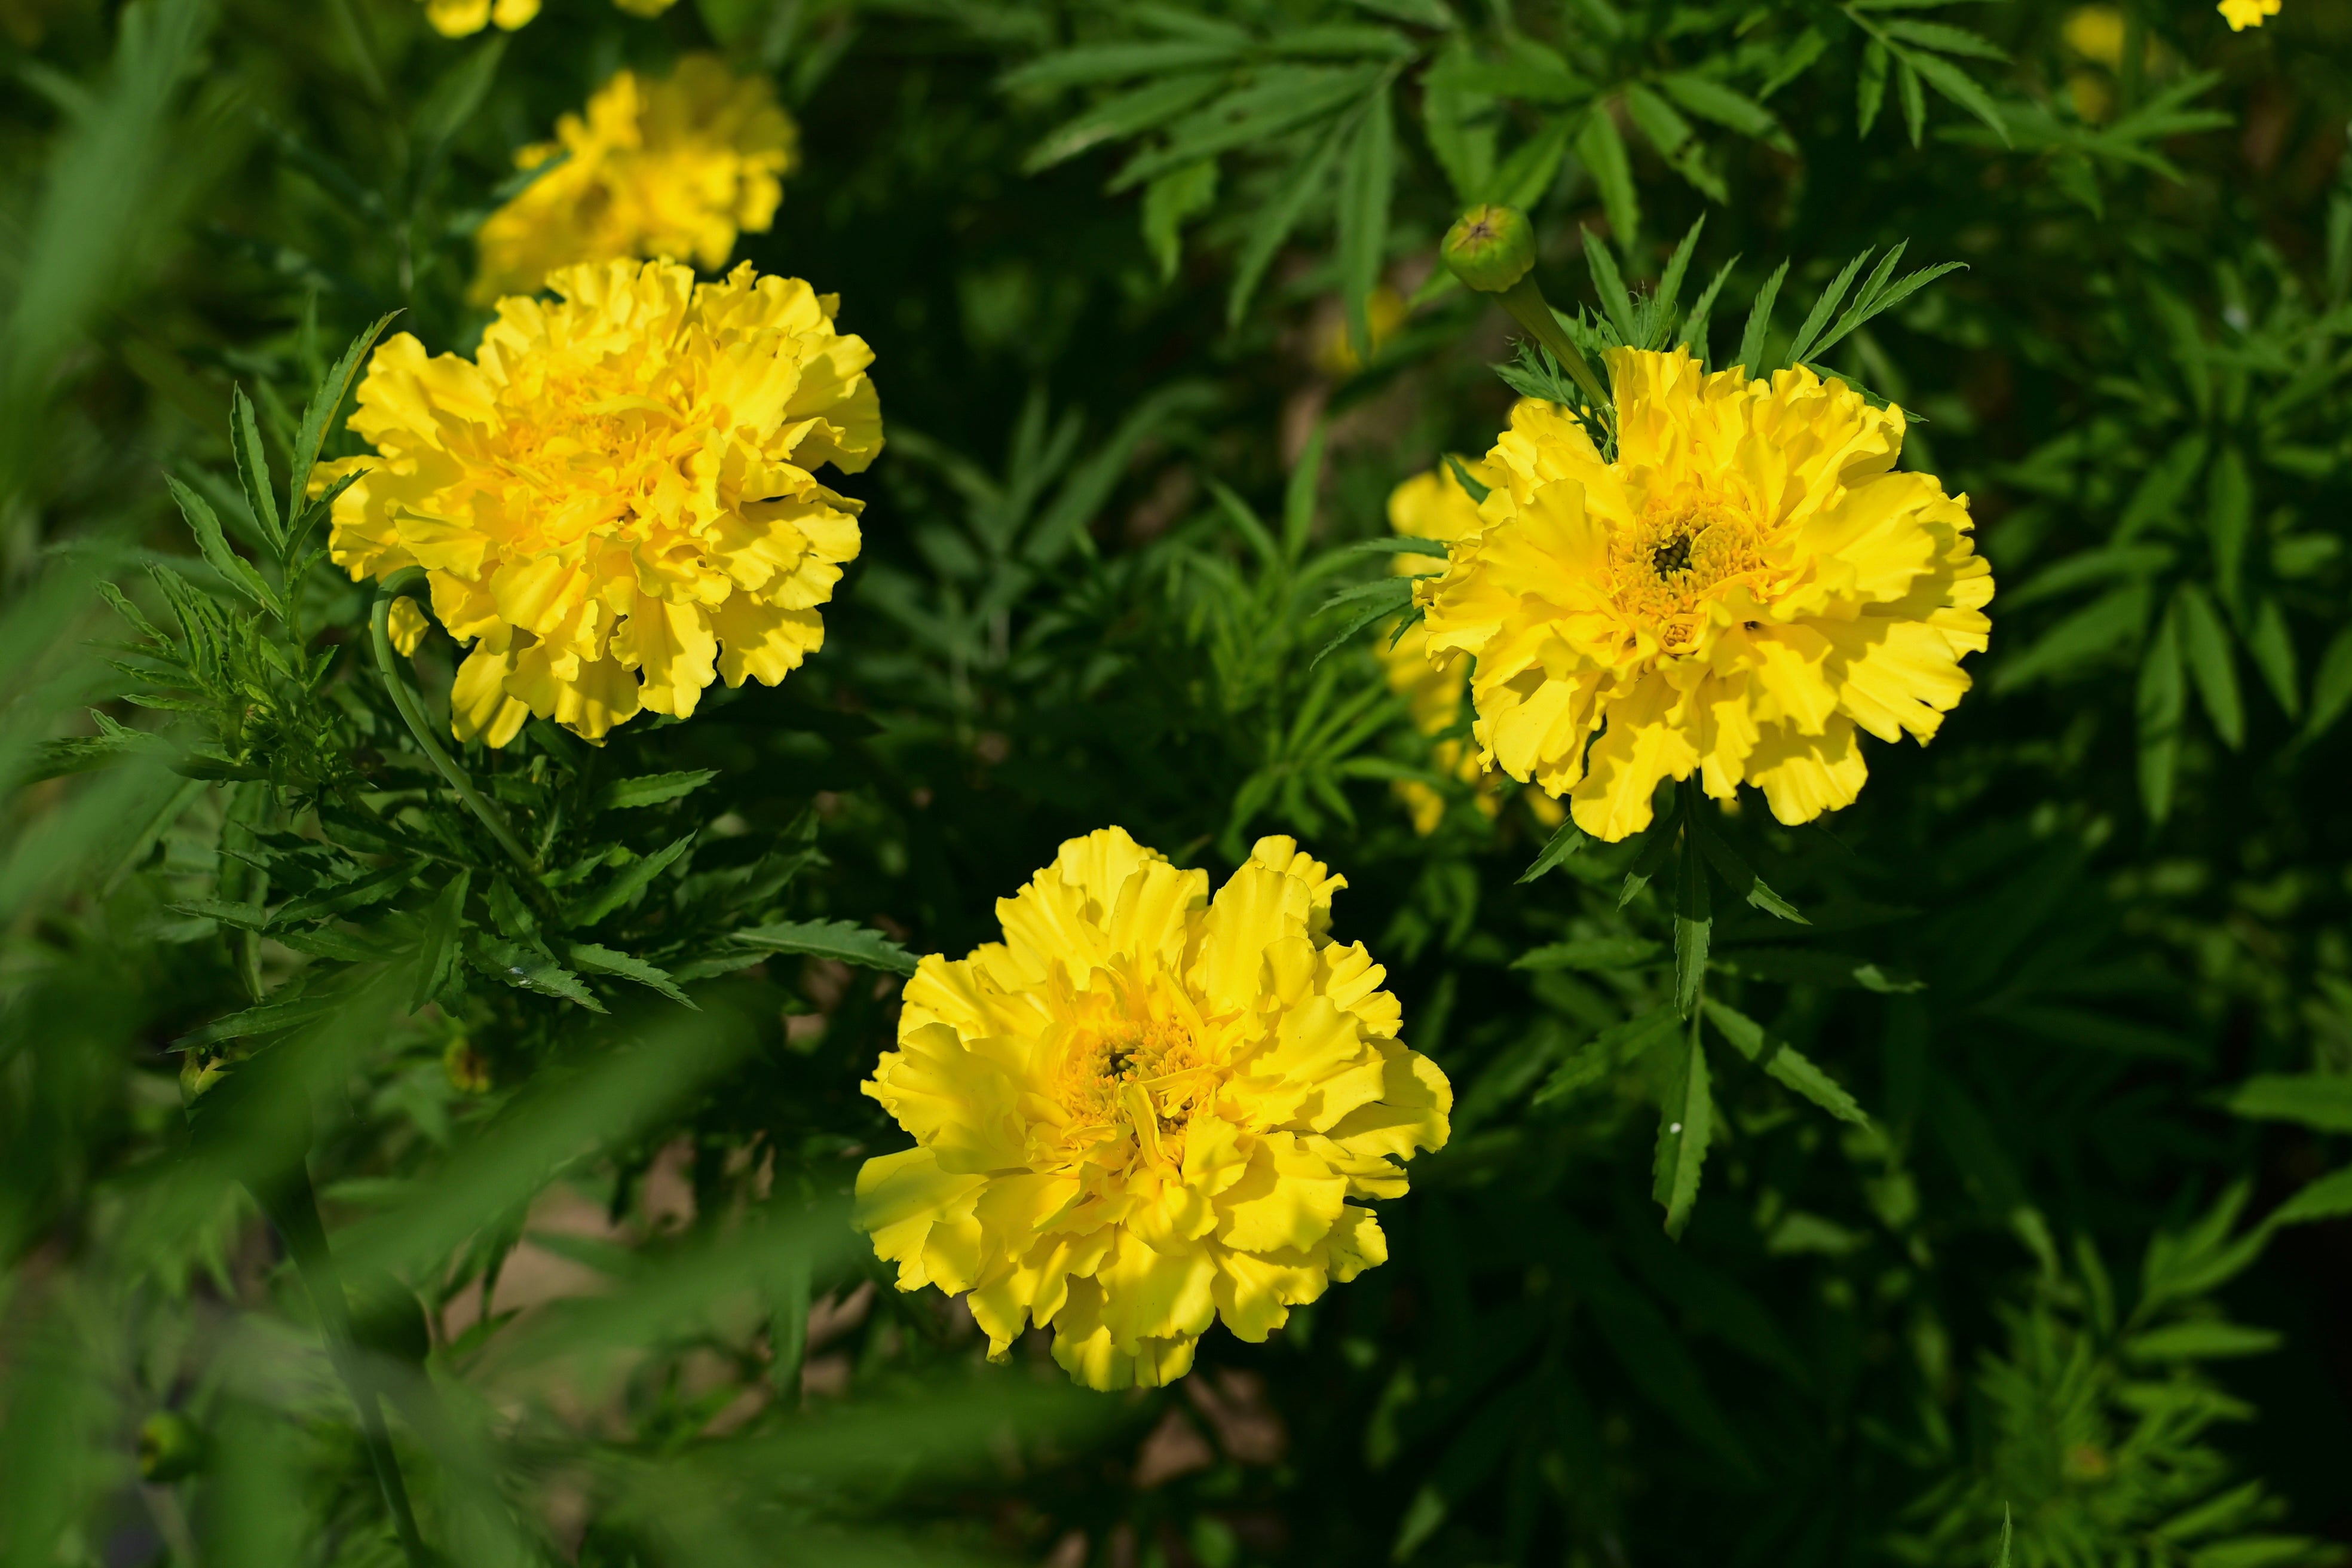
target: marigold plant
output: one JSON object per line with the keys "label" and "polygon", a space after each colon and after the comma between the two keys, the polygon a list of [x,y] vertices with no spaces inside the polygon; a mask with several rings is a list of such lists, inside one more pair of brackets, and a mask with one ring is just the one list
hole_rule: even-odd
{"label": "marigold plant", "polygon": [[472,646],[451,694],[455,733],[502,747],[532,713],[594,740],[643,710],[685,718],[715,676],[775,684],[824,641],[820,609],[859,548],[858,503],[819,484],[812,471],[828,462],[855,474],[880,451],[883,437],[866,343],[833,327],[837,298],[741,265],[722,282],[699,284],[677,263],[610,262],[565,269],[549,279],[557,300],[504,299],[475,359],[432,356],[408,333],[390,339],[373,353],[351,424],[377,454],[320,466],[316,483],[362,471],[334,505],[331,557],[357,579],[423,565],[441,626]]}
{"label": "marigold plant", "polygon": [[1483,504],[1484,529],[1454,554],[1444,575],[1420,584],[1431,658],[1469,653],[1481,759],[1570,801],[1579,826],[1616,841],[1649,825],[1655,784],[1698,773],[1709,795],[1728,800],[1743,782],[1761,788],[1780,821],[1796,825],[1854,801],[1866,775],[1856,727],[1891,742],[1906,731],[1925,742],[1969,686],[1958,659],[1986,647],[1992,576],[1973,548],[1966,499],[1948,496],[1933,477],[1896,471],[1906,417],[1801,366],[1752,382],[1740,367],[1709,374],[1689,353],[1617,350],[1608,356],[1615,400],[1615,457],[1607,458],[1571,411],[1537,399],[1521,401],[1487,461],[1504,479]]}
{"label": "marigold plant", "polygon": [[713,270],[726,264],[740,233],[768,230],[782,199],[782,178],[798,164],[798,130],[765,77],[740,77],[715,54],[691,54],[665,77],[649,78],[622,69],[593,95],[583,114],[562,116],[553,140],[527,146],[517,154],[517,167],[529,171],[562,160],[485,220],[477,237],[479,267],[473,295],[484,303],[503,294],[538,290],[550,271],[570,264],[628,258],[690,258]]}
{"label": "marigold plant", "polygon": [[1370,1210],[1347,1200],[1402,1195],[1405,1159],[1446,1142],[1452,1092],[1438,1067],[1398,1040],[1402,1011],[1365,948],[1329,938],[1330,898],[1345,883],[1285,837],[1265,837],[1212,901],[1205,872],[1181,869],[1114,826],[1071,841],[1014,897],[997,905],[1005,937],[957,962],[928,956],[907,986],[898,1040],[865,1087],[917,1141],[915,1148],[867,1161],[856,1182],[860,1222],[907,1291],[930,1285],[962,1293],[999,1358],[1029,1321],[1054,1329],[1054,1357],[1079,1382],[1098,1389],[1161,1384],[1184,1373],[1213,1318],[1247,1341],[1262,1341],[1299,1305],[1387,1258],[1386,1241]]}

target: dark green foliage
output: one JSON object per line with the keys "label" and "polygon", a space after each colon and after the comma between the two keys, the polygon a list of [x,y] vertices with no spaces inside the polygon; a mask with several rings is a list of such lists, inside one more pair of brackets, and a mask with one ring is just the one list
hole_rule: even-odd
{"label": "dark green foliage", "polygon": [[[2332,0],[2232,36],[2207,4],[1969,6],[1873,0],[685,0],[655,21],[563,0],[520,31],[440,40],[414,0],[1,0],[0,391],[0,1564],[400,1563],[386,1463],[447,1563],[626,1568],[1005,1560],[1138,1568],[1367,1563],[2284,1566],[2346,1557],[2352,1258],[2352,59]],[[709,47],[775,79],[804,137],[778,223],[738,254],[842,296],[841,324],[872,342],[888,439],[823,650],[780,689],[712,689],[689,722],[642,715],[596,747],[541,721],[497,752],[447,740],[450,640],[379,664],[373,594],[330,563],[316,465],[362,449],[342,426],[370,345],[394,328],[468,352],[473,229],[528,181],[512,161],[612,71]],[[1338,922],[1387,966],[1412,1041],[1453,1078],[1453,1139],[1381,1213],[1392,1257],[1255,1347],[1214,1331],[1184,1387],[1130,1399],[1075,1394],[1033,1339],[992,1368],[966,1312],[891,1284],[846,1216],[858,1163],[908,1141],[856,1088],[894,1035],[900,975],[996,935],[995,909],[1069,836],[1108,824],[1220,875],[1263,833],[1292,833],[1349,879]],[[1929,750],[1876,745],[1859,805],[1800,831],[1674,789],[1644,837],[1611,846],[1460,777],[1378,664],[1445,547],[1392,532],[1388,491],[1443,461],[1468,489],[1516,393],[1598,410],[1557,359],[1433,263],[1464,205],[1525,206],[1560,331],[1582,356],[1685,343],[1716,368],[1811,365],[1906,410],[1906,463],[1968,493],[2000,585],[1975,688]]]}

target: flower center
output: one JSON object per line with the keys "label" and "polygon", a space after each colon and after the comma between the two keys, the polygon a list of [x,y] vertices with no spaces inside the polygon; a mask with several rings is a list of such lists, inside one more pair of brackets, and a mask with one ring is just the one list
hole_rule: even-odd
{"label": "flower center", "polygon": [[1053,1087],[1054,1097],[1068,1116],[1067,1134],[1075,1142],[1093,1145],[1155,1144],[1173,1160],[1181,1161],[1183,1134],[1192,1114],[1214,1100],[1221,1075],[1189,1031],[1171,1022],[1121,1020],[1079,1033]]}
{"label": "flower center", "polygon": [[691,419],[664,399],[648,395],[634,378],[593,363],[548,378],[527,414],[507,425],[502,468],[536,493],[541,504],[526,510],[522,521],[535,548],[568,544],[635,513],[675,513],[689,497],[679,462],[700,439]]}
{"label": "flower center", "polygon": [[1745,509],[1712,496],[1687,496],[1649,501],[1633,526],[1611,541],[1610,554],[1615,605],[1627,619],[1652,631],[1664,649],[1680,652],[1695,647],[1707,624],[1706,604],[1735,584],[1752,583],[1763,567],[1760,530]]}

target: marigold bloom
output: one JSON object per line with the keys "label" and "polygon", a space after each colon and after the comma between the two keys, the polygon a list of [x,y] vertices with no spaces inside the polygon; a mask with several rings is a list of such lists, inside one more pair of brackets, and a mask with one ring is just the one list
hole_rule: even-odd
{"label": "marigold bloom", "polygon": [[1927,476],[1895,471],[1906,418],[1800,366],[1754,383],[1738,368],[1708,375],[1689,354],[1615,350],[1609,357],[1617,416],[1617,457],[1606,462],[1580,422],[1561,406],[1523,400],[1486,461],[1504,479],[1482,505],[1483,531],[1454,552],[1444,577],[1420,584],[1433,658],[1458,651],[1474,656],[1475,733],[1486,763],[1569,799],[1580,827],[1616,841],[1649,825],[1655,784],[1698,772],[1710,796],[1731,799],[1743,781],[1761,788],[1780,821],[1797,824],[1854,800],[1866,776],[1855,726],[1891,742],[1906,730],[1924,742],[1970,685],[1958,660],[1986,647],[1993,579],[1973,548],[1968,506]]}
{"label": "marigold bloom", "polygon": [[1212,901],[1205,872],[1179,869],[1117,827],[1066,842],[1053,863],[998,909],[1005,937],[957,962],[927,956],[907,986],[898,1040],[865,1087],[918,1142],[915,1148],[867,1161],[857,1179],[858,1224],[898,1270],[898,1289],[962,1292],[999,1358],[1030,1320],[1055,1330],[1054,1356],[1076,1380],[1097,1389],[1163,1384],[1189,1370],[1198,1339],[1218,1316],[1243,1340],[1262,1341],[1297,1306],[1386,1259],[1386,1243],[1371,1211],[1346,1200],[1402,1195],[1405,1159],[1445,1142],[1452,1089],[1437,1066],[1397,1040],[1401,1010],[1366,950],[1328,938],[1330,896],[1345,883],[1284,837],[1265,837]]}
{"label": "marigold bloom", "polygon": [[782,197],[782,177],[797,165],[798,131],[765,77],[738,77],[717,55],[687,55],[668,77],[647,79],[623,69],[593,95],[583,115],[562,115],[554,140],[521,149],[517,167],[530,170],[563,158],[484,222],[476,237],[480,268],[473,290],[478,301],[539,289],[549,272],[570,264],[628,258],[690,258],[709,270],[725,266],[741,231],[762,232],[772,226]]}
{"label": "marigold bloom", "polygon": [[2233,31],[2242,31],[2250,26],[2260,27],[2268,16],[2278,15],[2282,7],[2282,0],[2220,0],[2217,9]]}
{"label": "marigold bloom", "polygon": [[313,485],[363,469],[333,507],[331,557],[357,579],[421,563],[428,573],[435,614],[452,637],[474,643],[451,692],[455,733],[504,746],[530,713],[554,719],[593,741],[643,710],[685,718],[714,675],[775,684],[824,641],[819,611],[859,547],[858,504],[820,485],[811,472],[826,461],[857,473],[881,450],[882,434],[866,343],[834,329],[836,298],[741,265],[722,282],[700,284],[678,263],[611,262],[566,269],[549,279],[558,300],[504,299],[475,359],[427,354],[412,334],[391,338],[373,353],[351,425],[378,454],[320,466]]}
{"label": "marigold bloom", "polygon": [[[494,23],[503,30],[514,30],[534,19],[541,8],[541,0],[425,0],[428,23],[444,37],[467,37]],[[614,0],[618,9],[645,18],[657,16],[667,10],[677,0]]]}
{"label": "marigold bloom", "polygon": [[[1428,654],[1426,622],[1416,622],[1398,635],[1386,631],[1376,645],[1391,689],[1404,700],[1412,721],[1423,735],[1437,737],[1431,752],[1440,771],[1480,789],[1475,799],[1480,810],[1493,816],[1502,806],[1502,776],[1483,764],[1476,751],[1448,732],[1456,727],[1469,687],[1471,659],[1458,652],[1433,658]],[[1387,504],[1391,530],[1400,534],[1453,542],[1476,531],[1481,524],[1478,506],[1447,466],[1442,466],[1397,485]],[[1401,779],[1393,787],[1411,813],[1416,833],[1433,833],[1444,818],[1446,797],[1422,782]],[[1392,557],[1391,571],[1402,575],[1426,574],[1443,569],[1439,557],[1402,553]],[[1545,826],[1556,826],[1563,814],[1559,805],[1538,791],[1528,790],[1528,806]],[[1464,464],[1474,480],[1490,486],[1501,480],[1483,461]]]}

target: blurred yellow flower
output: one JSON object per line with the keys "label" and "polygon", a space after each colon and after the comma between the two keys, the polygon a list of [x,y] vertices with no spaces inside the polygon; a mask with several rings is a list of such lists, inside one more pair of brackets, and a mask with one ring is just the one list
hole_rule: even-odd
{"label": "blurred yellow flower", "polygon": [[[1444,736],[1457,725],[1469,685],[1470,659],[1458,652],[1433,659],[1427,652],[1428,628],[1423,621],[1409,626],[1392,641],[1393,631],[1383,633],[1377,645],[1390,689],[1403,699],[1413,724],[1424,736]],[[1480,524],[1478,507],[1447,466],[1443,466],[1400,483],[1387,502],[1390,523],[1396,533],[1452,542],[1475,531]],[[1479,809],[1491,816],[1501,809],[1503,778],[1482,764],[1476,752],[1456,735],[1435,741],[1431,752],[1439,771],[1480,788],[1475,798]],[[1417,834],[1433,833],[1444,816],[1445,796],[1423,783],[1405,779],[1393,787],[1411,813]],[[1392,557],[1392,571],[1407,576],[1442,570],[1440,557],[1402,553]],[[1546,826],[1556,826],[1563,814],[1555,802],[1537,790],[1527,791],[1530,808]],[[1464,464],[1475,481],[1491,486],[1501,480],[1483,461]]]}
{"label": "blurred yellow flower", "polygon": [[474,643],[451,692],[455,733],[504,746],[530,714],[554,719],[593,741],[643,710],[685,718],[714,675],[775,684],[824,641],[819,611],[859,547],[858,502],[834,494],[812,476],[826,461],[852,474],[867,467],[884,440],[866,343],[834,329],[836,298],[741,265],[722,282],[699,284],[683,264],[618,261],[566,268],[548,280],[558,300],[503,299],[475,360],[427,355],[414,335],[399,334],[374,352],[350,425],[377,454],[319,466],[314,487],[355,468],[365,473],[333,506],[331,555],[356,579],[420,563],[428,572],[435,614],[452,637]]}
{"label": "blurred yellow flower", "polygon": [[709,270],[725,265],[741,231],[761,232],[772,226],[782,195],[782,177],[797,164],[798,131],[764,77],[737,77],[720,58],[708,53],[686,56],[667,78],[648,80],[624,69],[592,96],[584,115],[562,116],[554,141],[526,147],[516,157],[526,171],[562,159],[484,222],[477,237],[480,269],[472,291],[477,301],[538,290],[550,271],[576,263],[629,258],[690,258]]}
{"label": "blurred yellow flower", "polygon": [[[1364,367],[1365,360],[1358,354],[1344,309],[1319,325],[1315,333],[1311,357],[1317,369],[1335,378],[1353,375]],[[1371,348],[1374,353],[1408,321],[1410,314],[1406,300],[1386,283],[1373,287],[1366,301],[1366,313]]]}
{"label": "blurred yellow flower", "polygon": [[1198,1339],[1219,1316],[1243,1340],[1262,1341],[1298,1306],[1386,1259],[1386,1241],[1370,1210],[1346,1200],[1402,1195],[1405,1159],[1445,1142],[1452,1089],[1436,1065],[1397,1040],[1402,1013],[1363,946],[1329,939],[1330,897],[1345,883],[1284,837],[1265,837],[1212,901],[1205,872],[1180,870],[1115,826],[1068,841],[1024,889],[997,905],[1005,937],[957,962],[927,956],[906,989],[898,1042],[865,1087],[918,1142],[913,1149],[867,1161],[856,1181],[858,1223],[898,1272],[898,1289],[961,1291],[999,1358],[1030,1320],[1054,1330],[1054,1357],[1078,1381],[1097,1390],[1165,1384],[1189,1370]]}
{"label": "blurred yellow flower", "polygon": [[2077,54],[2112,68],[2119,67],[2123,58],[2126,29],[2125,16],[2119,6],[2108,3],[2080,5],[2068,14],[2062,29],[2063,40]]}
{"label": "blurred yellow flower", "polygon": [[[501,29],[513,30],[536,18],[541,7],[541,0],[424,0],[429,24],[443,36],[455,37],[468,36],[493,23]],[[618,9],[645,18],[657,16],[667,10],[677,0],[614,0]]]}
{"label": "blurred yellow flower", "polygon": [[1444,576],[1420,584],[1433,658],[1461,651],[1474,656],[1475,735],[1488,763],[1568,798],[1583,830],[1612,842],[1649,826],[1654,785],[1698,772],[1710,796],[1730,799],[1743,781],[1760,787],[1780,821],[1798,824],[1853,801],[1866,776],[1855,727],[1892,742],[1906,730],[1924,742],[1970,685],[1958,658],[1986,647],[1992,577],[1973,549],[1966,498],[1948,498],[1934,478],[1895,470],[1906,422],[1899,408],[1875,409],[1846,385],[1798,367],[1753,383],[1739,367],[1710,375],[1682,348],[1667,353],[1617,349],[1608,355],[1617,416],[1617,455],[1606,461],[1574,415],[1539,400],[1522,401],[1486,462],[1504,478],[1483,505],[1484,529],[1454,554]]}
{"label": "blurred yellow flower", "polygon": [[2268,16],[2278,15],[2282,7],[2282,0],[2220,0],[2217,9],[2233,31],[2242,31],[2250,26],[2260,27]]}
{"label": "blurred yellow flower", "polygon": [[429,25],[445,37],[467,37],[492,24],[506,31],[519,28],[535,18],[541,10],[541,0],[424,0]]}

